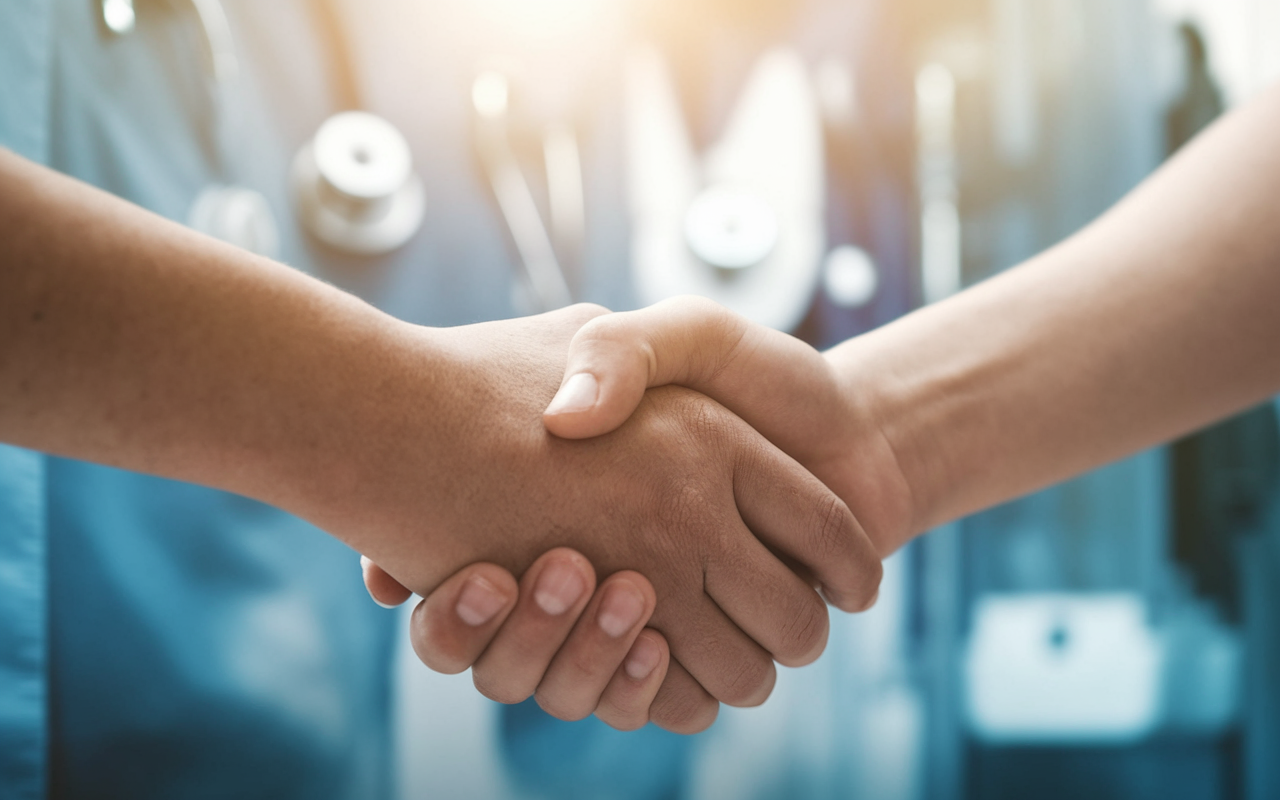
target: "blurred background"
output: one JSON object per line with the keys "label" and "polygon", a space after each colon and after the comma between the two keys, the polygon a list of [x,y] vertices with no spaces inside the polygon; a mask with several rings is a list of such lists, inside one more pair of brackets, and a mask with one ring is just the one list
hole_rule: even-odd
{"label": "blurred background", "polygon": [[[471,70],[506,69],[513,79],[513,139],[529,175],[540,176],[539,141],[553,125],[575,131],[588,209],[579,249],[563,251],[575,297],[624,308],[695,290],[825,347],[1020,262],[1092,220],[1216,116],[1280,75],[1280,2],[1261,0],[686,0],[632,4],[436,0],[399,4],[415,24],[367,34],[385,39],[365,81],[387,114],[423,137],[413,142],[423,170],[473,171],[479,217],[502,221],[466,148],[447,140]],[[725,710],[712,730],[696,737],[615,733],[594,722],[559,723],[529,704],[505,709],[475,696],[466,677],[435,677],[403,651],[398,663],[398,754],[405,797],[496,798],[1063,798],[1272,798],[1280,790],[1280,523],[1274,503],[1280,484],[1276,407],[1267,405],[1195,436],[933,532],[890,559],[879,606],[862,616],[834,615],[830,649],[815,666],[782,672],[774,697],[760,710]],[[696,236],[690,202],[710,187],[756,181],[779,219],[778,242],[811,239],[748,269],[777,269],[781,281],[753,297],[717,259],[751,243],[729,241],[683,256],[679,238]],[[519,311],[521,263],[501,226]],[[790,186],[769,184],[770,169],[789,172]],[[454,175],[427,180],[448,194]]]}
{"label": "blurred background", "polygon": [[[173,217],[272,254],[410,321],[438,327],[522,315],[580,300],[623,310],[694,292],[826,348],[1010,267],[1086,225],[1213,119],[1280,77],[1280,0],[273,0],[226,0],[223,24],[195,2],[215,65],[228,23],[243,91],[205,103],[201,63],[168,72],[144,60],[62,72],[55,98],[54,164]],[[775,694],[762,709],[724,709],[713,729],[696,736],[615,732],[596,722],[558,723],[530,703],[503,708],[476,694],[468,677],[430,674],[408,650],[402,614],[371,608],[359,585],[355,556],[284,515],[244,500],[66,461],[53,467],[54,779],[86,781],[68,795],[91,796],[104,773],[155,788],[160,771],[189,769],[192,753],[220,754],[249,720],[285,718],[279,751],[242,753],[298,792],[305,775],[321,797],[349,779],[351,796],[372,797],[390,768],[402,798],[657,800],[1116,798],[1259,800],[1280,797],[1280,437],[1271,403],[1194,436],[928,534],[889,559],[878,606],[863,615],[834,614],[829,649],[814,666],[781,672]],[[391,121],[407,140],[425,209],[421,225],[375,255],[328,245],[290,213],[293,158],[331,113],[361,107]],[[195,145],[171,159],[179,177],[147,189],[103,153],[140,153],[151,132],[119,136],[121,121],[151,124],[97,103],[103,81],[126,104],[143,95],[120,76],[183,78],[180,112],[231,132],[189,134]],[[258,194],[222,212],[249,220],[263,202],[285,221],[278,229],[220,222],[190,203],[201,184],[242,183]],[[164,39],[190,21],[160,0],[137,0],[140,36],[160,55],[204,51],[198,37]],[[67,64],[113,46],[73,1],[58,2],[84,40],[61,53]],[[107,578],[158,574],[168,617]],[[218,529],[187,555],[171,533]],[[107,744],[94,750],[65,732],[89,727]],[[378,728],[390,692],[391,737],[356,735]],[[179,673],[210,696],[193,706]]]}

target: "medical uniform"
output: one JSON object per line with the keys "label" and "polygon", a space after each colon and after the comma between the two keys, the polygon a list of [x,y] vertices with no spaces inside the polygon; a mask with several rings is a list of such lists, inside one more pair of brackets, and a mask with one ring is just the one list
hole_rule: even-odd
{"label": "medical uniform", "polygon": [[[0,447],[0,798],[77,797],[382,799],[391,795],[388,664],[396,618],[369,603],[353,552],[305,522],[244,498],[180,483]],[[5,0],[0,37],[0,144],[181,222],[197,193],[209,183],[230,180],[263,191],[281,218],[287,218],[285,124],[300,124],[288,114],[328,114],[324,89],[272,106],[255,80],[258,57],[282,58],[322,76],[301,3],[279,2],[255,24],[290,31],[289,37],[243,38],[240,83],[252,134],[237,142],[216,142],[218,123],[191,6],[139,0],[136,31],[112,36],[97,18],[97,4],[78,0]],[[291,227],[283,226],[286,256],[305,267],[305,253]]]}
{"label": "medical uniform", "polygon": [[[0,445],[0,797],[16,800],[42,797],[46,764],[47,716],[47,610],[45,490],[45,462],[39,455]],[[0,143],[31,159],[42,160],[47,155],[50,6],[41,0],[13,0],[6,4],[4,25],[0,29]]]}

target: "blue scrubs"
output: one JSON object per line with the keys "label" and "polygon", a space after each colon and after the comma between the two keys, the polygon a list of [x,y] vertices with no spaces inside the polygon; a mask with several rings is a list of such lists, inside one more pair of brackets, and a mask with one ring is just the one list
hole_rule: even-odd
{"label": "blue scrubs", "polygon": [[[388,667],[397,617],[373,606],[364,593],[355,554],[317,529],[289,515],[237,496],[92,465],[0,447],[0,798],[91,797],[381,798],[391,796]],[[122,38],[107,34],[86,0],[7,0],[0,32],[0,144],[180,221],[202,187],[226,180],[263,189],[283,220],[288,210],[282,197],[289,150],[271,115],[258,107],[244,154],[213,138],[217,117],[193,12],[188,4],[138,1],[138,30]],[[272,56],[304,60],[322,74],[308,43],[309,16],[302,2],[272,3],[275,22],[292,35],[271,38]],[[243,97],[262,100],[252,75],[254,38],[245,36]],[[285,227],[285,250],[295,265],[306,262],[294,228]]]}
{"label": "blue scrubs", "polygon": [[[45,462],[38,454],[0,445],[0,800],[35,800],[44,796],[46,767],[47,707],[46,579]],[[0,144],[30,159],[41,161],[47,156],[50,6],[43,0],[7,0],[0,32]]]}

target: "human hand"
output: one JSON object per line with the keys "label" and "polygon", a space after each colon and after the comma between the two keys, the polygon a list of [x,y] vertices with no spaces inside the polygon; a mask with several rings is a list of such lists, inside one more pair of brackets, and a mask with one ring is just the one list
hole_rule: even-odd
{"label": "human hand", "polygon": [[[540,417],[559,380],[569,339],[582,323],[602,311],[579,307],[538,317],[431,332],[428,346],[445,351],[438,373],[426,378],[449,389],[456,402],[442,404],[425,425],[413,410],[423,395],[387,386],[373,434],[381,443],[372,474],[352,476],[353,489],[364,494],[358,506],[372,511],[357,522],[369,531],[354,544],[403,584],[427,595],[463,564],[487,560],[522,575],[540,553],[562,545],[580,550],[604,575],[632,568],[652,579],[657,602],[650,624],[670,641],[671,662],[650,710],[654,722],[676,730],[699,730],[714,718],[715,698],[738,706],[762,703],[773,685],[773,657],[785,664],[805,664],[821,653],[827,630],[826,610],[810,586],[773,555],[778,552],[811,575],[842,608],[862,608],[873,598],[881,570],[874,551],[847,508],[824,486],[726,410],[696,393],[671,387],[650,393],[632,419],[612,434],[585,442],[568,442],[546,435]],[[327,511],[350,516],[352,506],[336,496]]]}
{"label": "human hand", "polygon": [[686,386],[718,401],[818,477],[847,503],[884,557],[914,534],[910,493],[892,451],[871,410],[865,387],[848,383],[823,355],[799,339],[751,322],[707,299],[681,296],[638,311],[596,316],[574,335],[561,387],[542,417],[548,430],[562,438],[579,439],[607,434],[628,419],[649,388],[671,384]]}
{"label": "human hand", "polygon": [[[421,661],[435,671],[453,675],[471,667],[474,683],[484,696],[506,703],[521,702],[532,695],[546,712],[563,720],[579,720],[593,713],[602,721],[619,730],[633,730],[650,721],[650,707],[665,676],[669,661],[669,646],[659,632],[643,628],[653,610],[655,592],[645,578],[633,572],[618,572],[606,579],[594,593],[595,571],[582,555],[563,547],[540,556],[518,584],[510,573],[494,564],[472,564],[459,571],[414,608],[410,623],[411,642]],[[362,558],[363,577],[373,599],[385,607],[399,606],[410,597],[410,592],[366,558]],[[579,597],[568,607],[557,597],[538,591],[543,580],[563,587],[566,578],[579,587]],[[637,620],[630,615],[637,602],[643,611]]]}

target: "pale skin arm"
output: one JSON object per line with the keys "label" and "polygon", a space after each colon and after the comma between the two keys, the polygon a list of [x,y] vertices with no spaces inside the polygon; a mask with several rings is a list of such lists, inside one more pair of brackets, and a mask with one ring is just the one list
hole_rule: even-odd
{"label": "pale skin arm", "polygon": [[[605,647],[615,664],[635,641],[661,645],[649,677],[630,688],[631,712],[677,730],[699,730],[714,718],[718,700],[746,706],[764,701],[774,682],[773,658],[792,665],[815,659],[826,641],[826,611],[813,588],[772,554],[777,551],[805,565],[849,607],[867,602],[880,578],[873,547],[844,504],[808,473],[714,402],[683,389],[654,393],[635,419],[606,440],[568,444],[546,434],[539,413],[555,390],[572,333],[602,309],[581,306],[533,318],[447,329],[418,328],[395,320],[346,294],[286,268],[230,248],[0,150],[0,441],[230,490],[277,505],[310,520],[384,566],[399,583],[425,593],[442,586],[465,564],[486,561],[533,582],[543,553],[567,546],[578,551],[579,578],[558,578],[560,614],[599,623],[612,596],[631,611]],[[543,681],[582,682],[574,662],[557,671],[554,660]],[[596,706],[579,696],[559,710],[566,716],[589,715]],[[599,697],[616,673],[587,675]],[[500,685],[494,692],[513,699],[528,687]],[[596,569],[606,576],[601,589],[622,588],[593,595]],[[556,648],[561,643],[545,635],[536,646]],[[479,627],[499,625],[502,608]],[[646,622],[663,636],[640,635]]]}
{"label": "pale skin arm", "polygon": [[1275,88],[1213,126],[1097,222],[1027,263],[820,355],[790,337],[751,324],[706,301],[685,299],[592,321],[576,334],[561,391],[544,416],[549,429],[566,438],[597,435],[624,421],[646,388],[676,382],[716,398],[820,477],[848,502],[884,555],[933,526],[1029,492],[1201,427],[1280,391],[1280,90]]}

